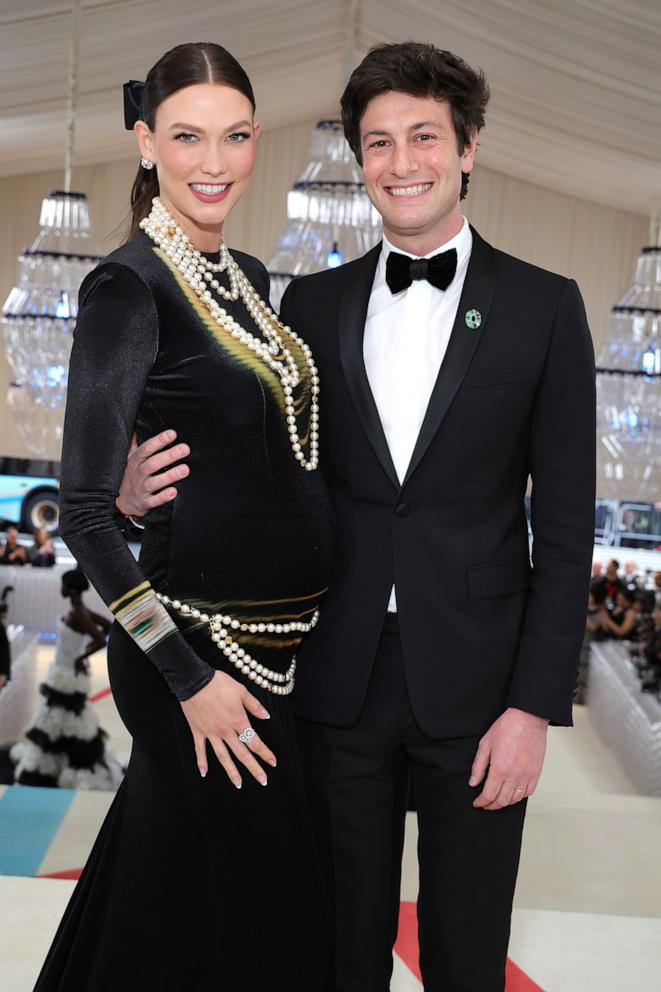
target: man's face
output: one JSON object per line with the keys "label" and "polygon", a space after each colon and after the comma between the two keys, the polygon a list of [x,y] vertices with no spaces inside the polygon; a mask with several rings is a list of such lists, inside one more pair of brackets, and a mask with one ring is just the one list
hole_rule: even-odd
{"label": "man's face", "polygon": [[610,561],[608,564],[606,573],[609,580],[614,581],[617,579],[617,567],[614,562]]}
{"label": "man's face", "polygon": [[461,228],[460,192],[463,172],[469,173],[473,168],[477,133],[463,151],[459,152],[449,104],[431,97],[417,97],[402,92],[390,91],[374,98],[368,104],[360,124],[360,133],[364,178],[369,198],[382,216],[386,236],[397,246],[416,254],[425,254],[452,238]]}

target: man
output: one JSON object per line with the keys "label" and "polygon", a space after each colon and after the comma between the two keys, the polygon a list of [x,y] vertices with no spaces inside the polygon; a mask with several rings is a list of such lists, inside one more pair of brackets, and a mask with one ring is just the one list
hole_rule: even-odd
{"label": "man", "polygon": [[27,550],[28,557],[30,564],[34,567],[53,567],[56,562],[56,557],[53,542],[46,528],[42,527],[34,528],[33,537],[33,546]]}
{"label": "man", "polygon": [[631,560],[625,562],[624,571],[624,585],[630,590],[634,592],[640,588],[641,580],[641,574],[635,561]]}
{"label": "man", "polygon": [[[384,992],[389,986],[399,903],[400,866],[409,783],[414,790],[419,824],[420,892],[418,906],[422,974],[427,992],[503,990],[510,917],[525,808],[541,773],[548,721],[568,726],[585,615],[594,527],[594,361],[583,307],[575,283],[494,251],[460,214],[488,98],[487,82],[460,59],[430,45],[407,43],[375,47],[353,73],[341,101],[346,136],[363,168],[367,194],[383,217],[384,241],[361,259],[293,282],[283,298],[281,318],[311,345],[322,383],[322,465],[336,515],[339,549],[336,570],[317,629],[301,651],[295,698],[304,766],[320,850],[333,883],[337,923],[335,988],[341,992]],[[139,512],[170,499],[185,466],[169,467],[187,452],[185,445],[154,455],[167,438],[148,442],[133,454],[122,510]],[[529,473],[532,477],[533,569],[529,559],[524,497]]]}
{"label": "man", "polygon": [[618,591],[625,586],[619,577],[619,560],[613,559],[608,562],[605,574],[599,583],[599,587],[603,592],[603,598],[610,601],[611,605],[615,601],[615,597]]}

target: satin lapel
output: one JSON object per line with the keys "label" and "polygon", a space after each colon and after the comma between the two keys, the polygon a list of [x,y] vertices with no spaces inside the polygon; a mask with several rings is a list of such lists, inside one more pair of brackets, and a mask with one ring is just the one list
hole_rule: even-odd
{"label": "satin lapel", "polygon": [[363,353],[364,331],[370,295],[381,250],[380,243],[354,264],[353,271],[345,287],[340,304],[339,325],[339,352],[343,371],[359,419],[378,460],[395,487],[399,490],[400,486],[367,376]]}
{"label": "satin lapel", "polygon": [[[495,288],[495,250],[480,238],[476,231],[471,228],[473,237],[471,255],[448,347],[438,375],[404,481],[404,486],[420,463],[440,426],[467,371],[485,327]],[[481,317],[480,329],[471,329],[466,324],[466,315],[469,310],[477,310]]]}

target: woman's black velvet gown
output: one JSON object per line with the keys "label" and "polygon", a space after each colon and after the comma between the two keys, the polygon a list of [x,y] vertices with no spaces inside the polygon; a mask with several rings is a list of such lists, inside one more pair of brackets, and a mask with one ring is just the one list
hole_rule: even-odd
{"label": "woman's black velvet gown", "polygon": [[[163,253],[142,233],[107,259],[84,280],[72,354],[62,462],[61,528],[68,545],[116,617],[109,643],[109,670],[114,699],[134,742],[128,769],[56,935],[36,987],[39,992],[263,992],[267,989],[325,990],[332,938],[329,912],[313,844],[299,768],[289,700],[255,686],[228,663],[203,627],[173,619],[156,598],[156,592],[248,621],[309,620],[329,583],[333,562],[333,520],[319,471],[305,472],[293,458],[279,379],[259,358],[217,326]],[[209,774],[203,780],[197,769],[192,736],[179,703],[207,684],[217,667],[242,680],[271,713],[270,721],[251,720],[279,761],[262,788],[240,764],[244,787],[235,789],[209,748]],[[170,426],[190,445],[190,477],[179,483],[177,500],[148,514],[139,563],[134,559],[117,524],[114,504],[134,427],[140,442]],[[297,645],[292,634],[241,634],[244,648],[271,669],[285,672]],[[268,298],[268,275],[259,261],[236,252],[234,256],[262,298]],[[306,376],[295,394],[305,440],[309,415],[310,381]],[[244,328],[258,334],[241,300],[220,303]],[[301,350],[291,348],[303,369]]]}

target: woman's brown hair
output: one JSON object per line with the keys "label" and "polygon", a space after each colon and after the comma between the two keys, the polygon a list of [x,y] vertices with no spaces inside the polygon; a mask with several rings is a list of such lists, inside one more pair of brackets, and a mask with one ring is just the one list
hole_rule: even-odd
{"label": "woman's brown hair", "polygon": [[[156,111],[162,102],[177,91],[192,85],[203,83],[219,83],[236,89],[248,98],[254,111],[255,101],[251,83],[245,71],[234,57],[223,47],[214,43],[201,42],[181,44],[166,52],[150,70],[145,81],[141,118],[153,132],[155,125]],[[131,191],[131,223],[129,241],[140,231],[140,221],[150,213],[152,198],[159,195],[157,169],[147,170],[140,165]]]}

